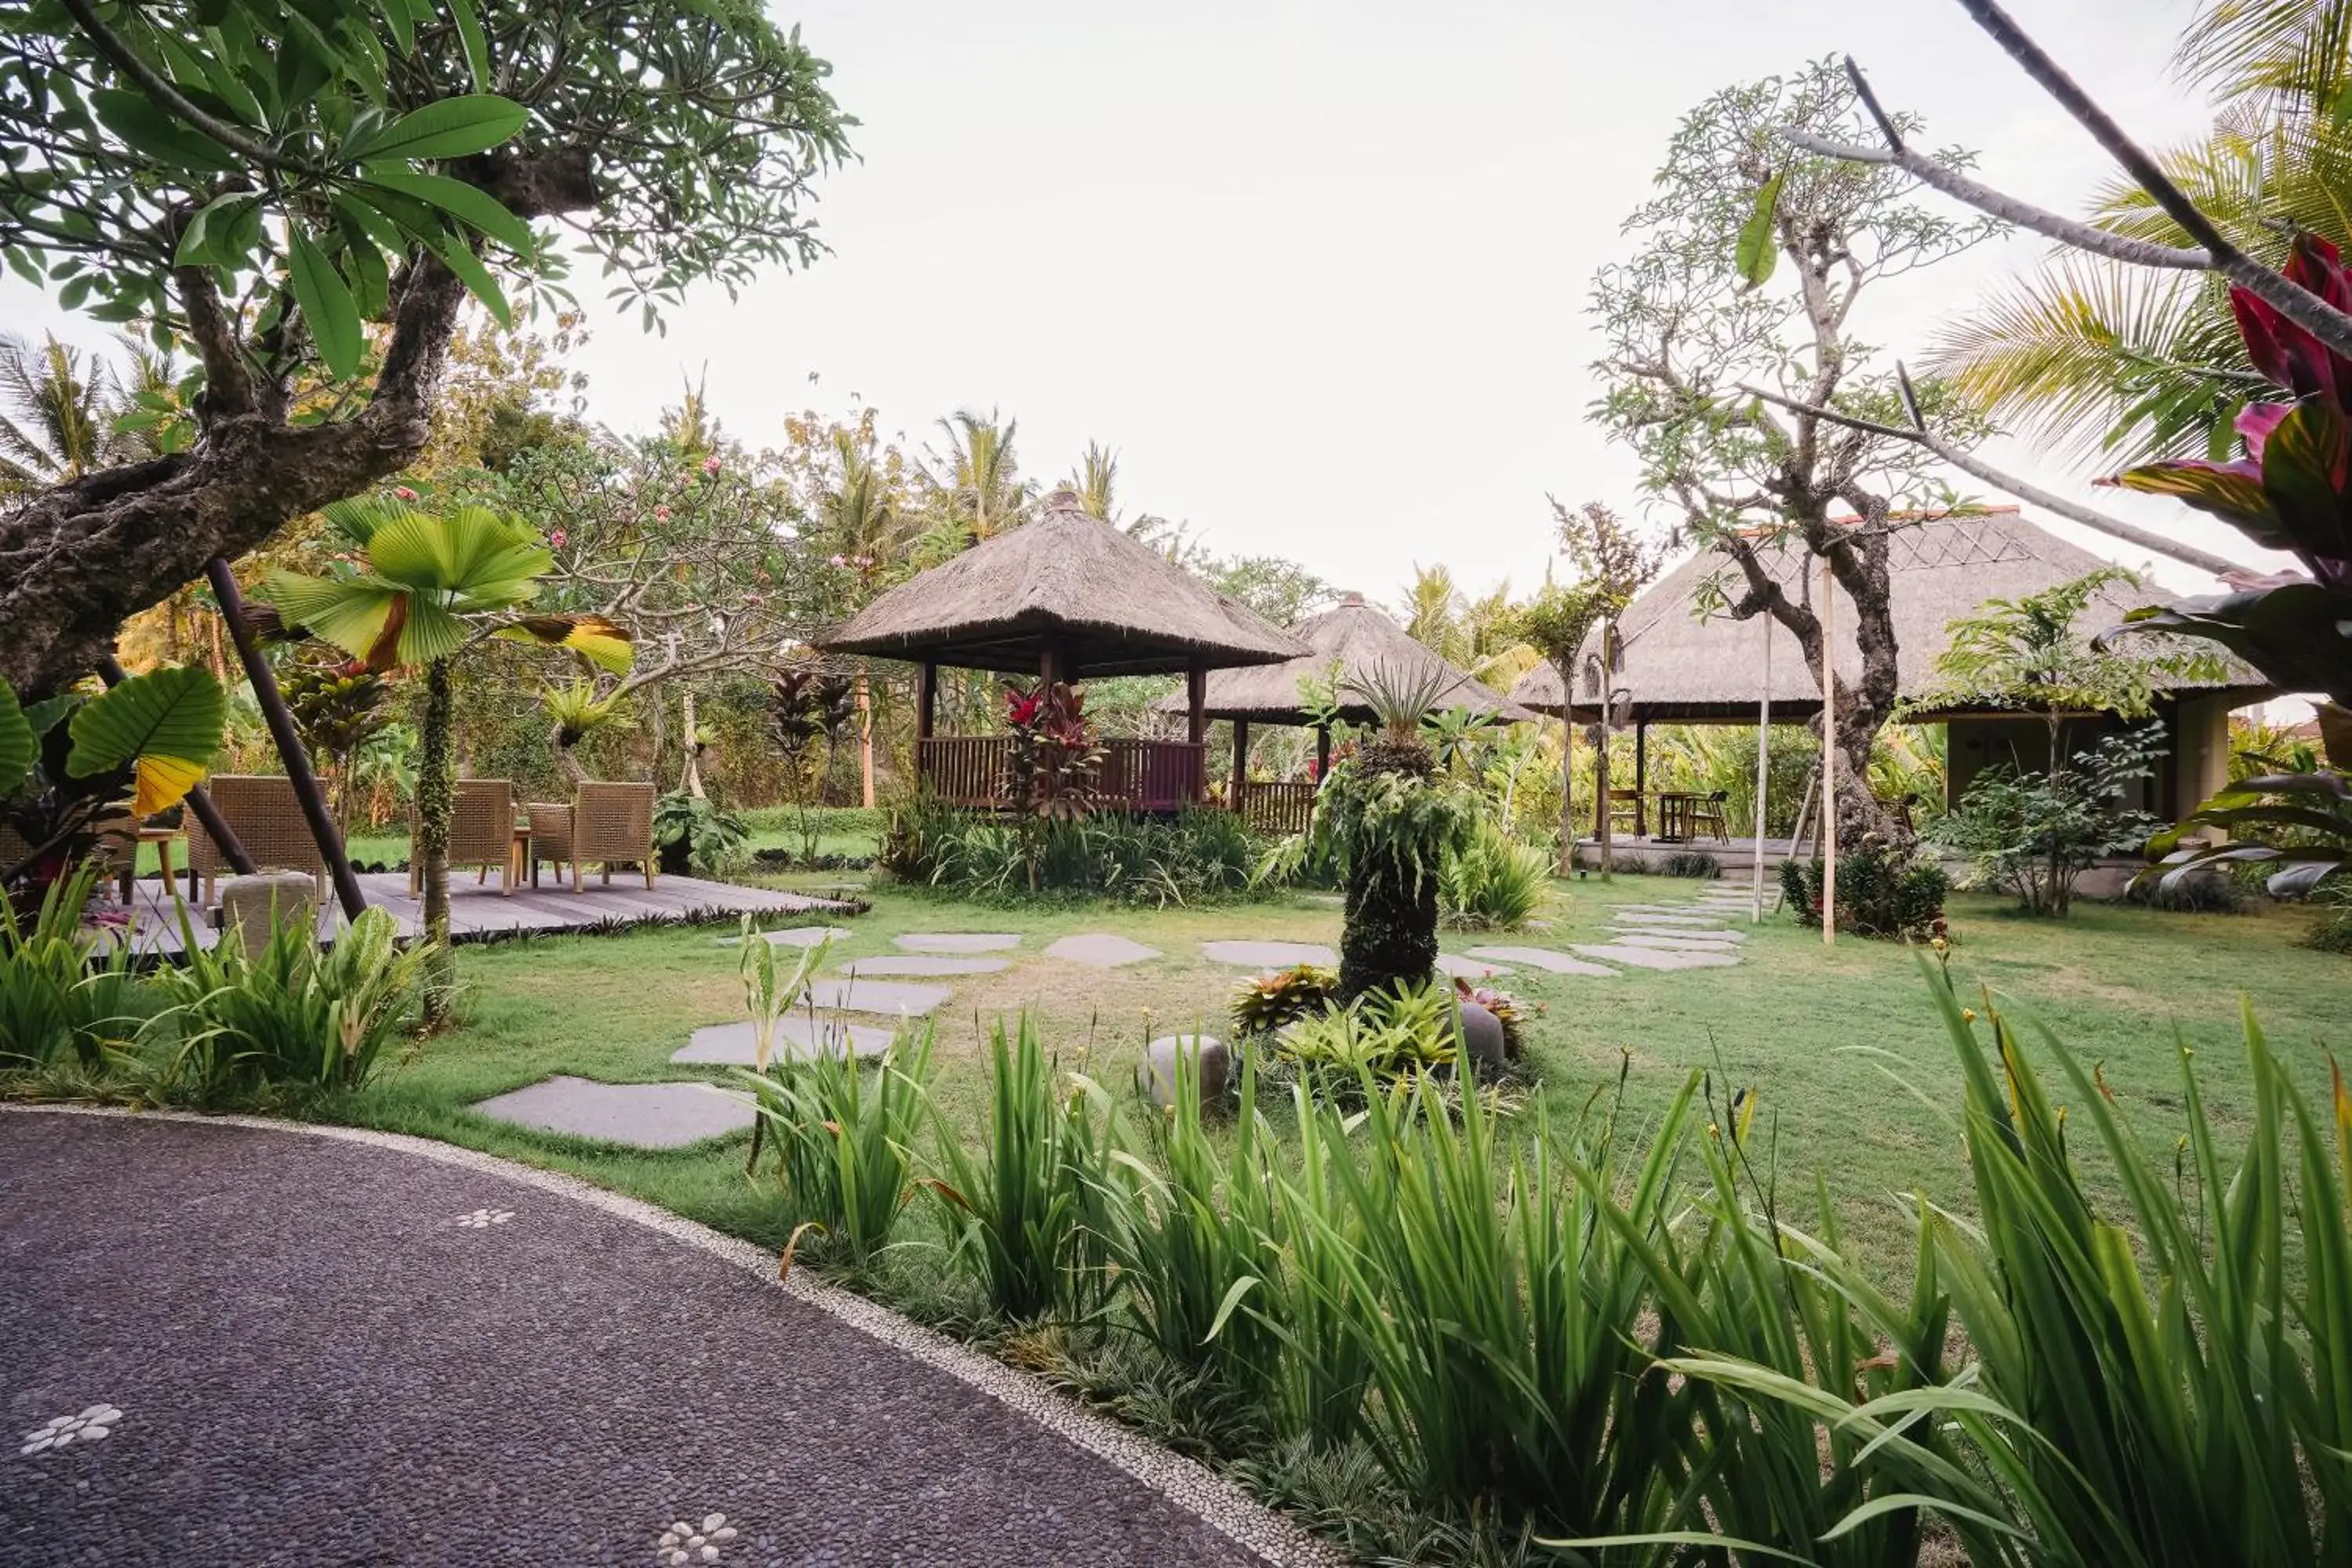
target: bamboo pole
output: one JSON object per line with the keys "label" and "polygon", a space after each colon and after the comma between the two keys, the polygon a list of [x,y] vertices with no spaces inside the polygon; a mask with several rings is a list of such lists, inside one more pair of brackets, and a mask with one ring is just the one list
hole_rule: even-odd
{"label": "bamboo pole", "polygon": [[1763,894],[1771,686],[1772,618],[1769,614],[1759,616],[1764,637],[1754,824],[1753,882],[1751,924],[1760,924],[1763,918]]}
{"label": "bamboo pole", "polygon": [[1825,556],[1822,564],[1822,596],[1821,615],[1823,647],[1822,689],[1822,834],[1824,854],[1822,893],[1822,935],[1825,947],[1835,943],[1837,850],[1835,710],[1834,686],[1835,626],[1835,583],[1830,562]]}

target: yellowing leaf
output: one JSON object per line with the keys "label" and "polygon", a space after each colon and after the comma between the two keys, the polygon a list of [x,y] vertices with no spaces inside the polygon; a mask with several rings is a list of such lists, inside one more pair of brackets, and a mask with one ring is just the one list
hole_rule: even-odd
{"label": "yellowing leaf", "polygon": [[140,756],[134,766],[135,788],[131,811],[142,819],[180,804],[206,772],[205,763],[176,757],[152,754]]}

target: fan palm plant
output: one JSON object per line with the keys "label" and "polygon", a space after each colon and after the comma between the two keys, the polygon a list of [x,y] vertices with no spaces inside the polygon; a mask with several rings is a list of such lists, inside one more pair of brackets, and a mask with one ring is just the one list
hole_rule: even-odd
{"label": "fan palm plant", "polygon": [[518,616],[538,593],[538,578],[553,563],[551,552],[527,527],[487,507],[467,506],[436,515],[396,498],[362,497],[334,503],[321,513],[336,534],[363,559],[363,564],[326,579],[280,572],[271,574],[271,596],[281,617],[348,651],[372,669],[422,668],[425,689],[417,781],[418,841],[411,849],[422,863],[425,932],[436,947],[425,1003],[430,1020],[446,1016],[454,969],[448,948],[447,844],[455,792],[450,757],[454,661],[464,650],[490,635],[572,647],[598,667],[623,672],[632,661],[629,634],[602,617],[583,615]]}

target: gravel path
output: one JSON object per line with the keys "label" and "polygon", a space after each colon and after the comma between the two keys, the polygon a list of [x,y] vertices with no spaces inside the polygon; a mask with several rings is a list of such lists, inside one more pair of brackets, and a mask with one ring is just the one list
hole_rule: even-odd
{"label": "gravel path", "polygon": [[[7,1111],[0,1122],[0,1563],[208,1566],[447,1563],[663,1568],[682,1552],[721,1568],[1301,1563],[1317,1555],[1202,1474],[864,1304],[799,1279],[785,1291],[745,1268],[749,1250],[671,1219],[652,1229],[630,1201],[572,1192],[560,1177],[507,1174],[489,1160],[215,1122]],[[19,1453],[58,1417],[95,1412],[105,1436]],[[1235,1538],[1273,1542],[1260,1557]]]}

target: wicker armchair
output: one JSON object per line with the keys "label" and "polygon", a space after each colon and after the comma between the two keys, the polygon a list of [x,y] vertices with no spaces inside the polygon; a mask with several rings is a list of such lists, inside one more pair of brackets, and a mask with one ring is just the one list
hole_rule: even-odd
{"label": "wicker armchair", "polygon": [[[206,781],[205,789],[215,807],[259,869],[280,868],[310,872],[325,897],[326,866],[301,811],[290,780],[283,776],[216,774]],[[203,907],[212,905],[218,872],[234,869],[192,811],[187,817],[188,864],[192,883],[201,877]]]}
{"label": "wicker armchair", "polygon": [[583,782],[578,787],[572,816],[573,884],[575,892],[581,889],[581,867],[587,862],[602,862],[603,880],[608,885],[615,863],[635,863],[641,867],[647,889],[655,888],[656,868],[652,840],[652,816],[656,789],[650,784]]}
{"label": "wicker armchair", "polygon": [[560,871],[567,864],[572,865],[574,891],[579,890],[579,875],[572,832],[573,806],[566,803],[531,803],[526,807],[529,823],[530,884],[535,889],[540,886],[540,868],[542,862],[553,862]]}
{"label": "wicker armchair", "polygon": [[[468,779],[456,781],[454,806],[449,824],[446,860],[450,868],[478,867],[478,883],[486,882],[490,868],[500,872],[502,897],[514,893],[516,879],[514,791],[511,781]],[[418,823],[412,809],[409,891],[412,899],[419,895],[423,858],[415,850]]]}

